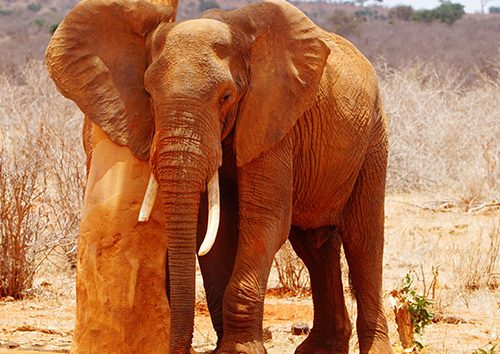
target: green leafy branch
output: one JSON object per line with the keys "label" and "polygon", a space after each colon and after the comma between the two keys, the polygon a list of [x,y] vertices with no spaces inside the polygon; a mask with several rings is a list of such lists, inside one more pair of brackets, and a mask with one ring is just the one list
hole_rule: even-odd
{"label": "green leafy branch", "polygon": [[408,272],[403,279],[401,293],[406,302],[409,304],[409,308],[413,322],[414,328],[415,333],[422,337],[424,327],[431,323],[433,318],[433,313],[431,309],[433,303],[429,300],[423,295],[418,295],[413,287],[413,279]]}
{"label": "green leafy branch", "polygon": [[431,323],[433,318],[432,306],[433,302],[429,300],[423,295],[418,295],[413,286],[413,279],[409,273],[403,278],[401,286],[391,292],[390,300],[395,313],[399,336],[402,344],[404,348],[418,351],[424,347],[419,341],[415,340],[414,334],[417,334],[420,339],[423,334],[424,327]]}

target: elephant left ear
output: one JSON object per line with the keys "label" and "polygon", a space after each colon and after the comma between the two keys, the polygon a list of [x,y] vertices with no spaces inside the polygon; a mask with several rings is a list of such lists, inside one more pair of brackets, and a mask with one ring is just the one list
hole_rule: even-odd
{"label": "elephant left ear", "polygon": [[318,92],[321,78],[330,50],[321,38],[325,38],[326,33],[318,27],[298,9],[285,0],[272,0],[251,4],[234,11],[212,11],[204,15],[227,23],[241,32],[249,35],[251,44],[249,59],[250,79],[247,93],[241,104],[235,130],[235,150],[238,166],[243,166],[271,148],[285,137],[297,120],[313,103]]}

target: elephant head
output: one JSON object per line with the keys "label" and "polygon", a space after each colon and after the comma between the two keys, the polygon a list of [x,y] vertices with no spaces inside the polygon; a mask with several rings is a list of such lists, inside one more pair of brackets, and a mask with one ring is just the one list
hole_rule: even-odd
{"label": "elephant head", "polygon": [[267,151],[285,137],[301,114],[312,105],[317,93],[324,66],[330,51],[322,39],[323,34],[305,15],[284,0],[277,0],[255,3],[234,11],[209,11],[200,19],[171,24],[172,9],[142,1],[120,0],[84,0],[71,11],[54,34],[46,54],[48,69],[61,93],[76,102],[80,109],[116,143],[127,146],[138,159],[149,159],[154,175],[159,184],[164,205],[169,252],[171,317],[171,352],[186,352],[191,342],[194,317],[196,232],[200,197],[222,163],[222,141],[229,136],[234,137],[233,147],[237,166],[241,167]]}

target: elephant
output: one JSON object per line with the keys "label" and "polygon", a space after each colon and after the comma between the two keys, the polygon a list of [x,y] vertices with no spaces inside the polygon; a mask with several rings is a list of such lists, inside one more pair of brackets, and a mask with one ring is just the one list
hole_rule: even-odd
{"label": "elephant", "polygon": [[197,19],[171,23],[170,7],[129,0],[84,0],[75,7],[58,27],[45,53],[48,70],[58,89],[64,96],[74,101],[91,122],[116,144],[128,149],[139,160],[149,163],[152,173],[143,206],[136,217],[144,224],[158,223],[148,215],[158,213],[157,204],[162,204],[164,238],[168,249],[170,324],[169,353],[189,352],[193,334],[195,291],[195,266],[197,250],[212,320],[218,336],[216,353],[266,353],[262,338],[263,305],[267,282],[275,253],[288,237],[310,272],[314,311],[313,329],[295,353],[347,353],[351,327],[344,300],[339,258],[341,242],[344,248],[357,301],[357,331],[361,353],[392,353],[382,299],[382,262],[384,239],[384,204],[387,157],[387,124],[375,71],[367,59],[347,40],[319,28],[298,9],[284,0],[268,0],[252,3],[235,10],[209,10]]}

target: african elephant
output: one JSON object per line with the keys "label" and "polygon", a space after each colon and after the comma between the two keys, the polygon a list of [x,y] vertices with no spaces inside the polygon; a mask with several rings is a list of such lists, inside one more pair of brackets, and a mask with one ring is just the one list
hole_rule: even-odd
{"label": "african elephant", "polygon": [[[254,3],[232,11],[208,11],[200,19],[171,23],[165,20],[169,8],[128,0],[83,0],[61,23],[46,52],[49,71],[61,93],[76,102],[82,111],[115,143],[126,146],[138,159],[148,160],[160,190],[168,249],[171,321],[170,353],[185,353],[191,345],[194,318],[196,241],[208,217],[207,235],[199,253],[204,254],[213,246],[213,251],[200,258],[212,320],[219,336],[217,353],[266,353],[262,340],[263,303],[267,280],[274,255],[289,235],[295,249],[310,271],[315,312],[313,331],[297,349],[298,353],[347,353],[351,327],[344,302],[340,271],[338,234],[344,247],[358,304],[357,328],[361,353],[392,353],[381,297],[385,177],[387,155],[386,120],[373,67],[351,43],[314,25],[302,12],[284,0],[273,0]],[[202,195],[207,189],[209,197],[208,209]],[[220,207],[220,227],[215,240]],[[148,220],[148,210],[140,218]],[[144,206],[155,202],[147,199]]]}

